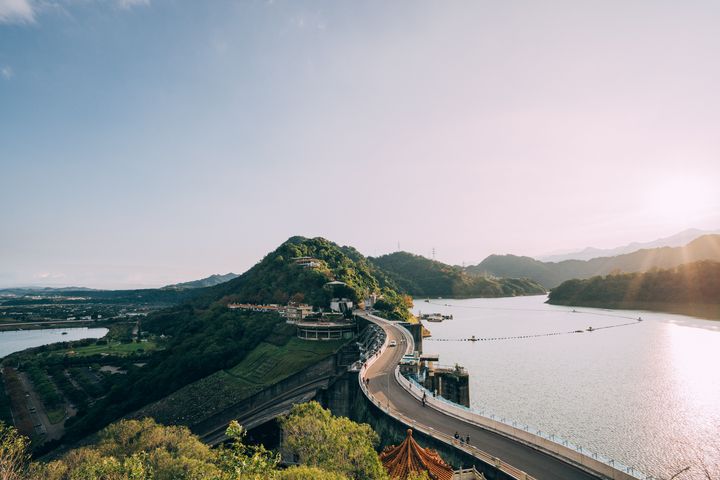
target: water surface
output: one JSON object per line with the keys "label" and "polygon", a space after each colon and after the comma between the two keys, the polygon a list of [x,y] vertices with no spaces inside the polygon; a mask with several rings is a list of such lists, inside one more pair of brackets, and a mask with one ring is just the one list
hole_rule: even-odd
{"label": "water surface", "polygon": [[[59,342],[78,340],[89,338],[101,338],[108,333],[108,328],[94,328],[80,327],[78,328],[60,328],[29,330],[7,331],[0,332],[0,358],[15,352],[29,348]],[[65,336],[62,332],[66,332]]]}
{"label": "water surface", "polygon": [[[546,296],[519,298],[415,301],[415,312],[452,314],[455,319],[439,323],[425,323],[434,336],[423,344],[426,352],[440,354],[440,364],[463,364],[470,373],[471,406],[475,409],[517,421],[563,437],[570,441],[658,477],[669,477],[686,466],[693,465],[693,469],[679,478],[701,478],[700,463],[720,469],[720,322],[672,314],[564,307],[545,304]],[[526,336],[530,338],[470,342],[454,340],[472,337],[483,338]],[[599,330],[587,332],[589,326]]]}

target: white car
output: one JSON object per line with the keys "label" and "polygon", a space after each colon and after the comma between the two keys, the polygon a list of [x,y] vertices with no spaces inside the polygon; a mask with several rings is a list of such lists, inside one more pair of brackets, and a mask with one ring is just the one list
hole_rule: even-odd
{"label": "white car", "polygon": [[389,347],[395,347],[397,346],[397,342],[395,340],[391,340],[389,343]]}

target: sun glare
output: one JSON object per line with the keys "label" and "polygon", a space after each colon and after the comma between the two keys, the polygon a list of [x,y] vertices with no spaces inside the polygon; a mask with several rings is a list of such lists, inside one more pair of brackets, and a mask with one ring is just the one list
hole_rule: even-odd
{"label": "sun glare", "polygon": [[672,226],[678,225],[683,226],[690,225],[694,221],[700,221],[720,211],[720,190],[712,182],[710,178],[681,174],[672,177],[668,176],[653,182],[646,188],[643,200],[643,208],[645,216],[653,220]]}

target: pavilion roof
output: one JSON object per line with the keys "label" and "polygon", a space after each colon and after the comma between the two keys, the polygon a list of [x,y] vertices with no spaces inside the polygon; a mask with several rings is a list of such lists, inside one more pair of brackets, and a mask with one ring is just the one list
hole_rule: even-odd
{"label": "pavilion roof", "polygon": [[386,447],[379,457],[391,478],[405,480],[410,472],[427,472],[429,476],[432,480],[451,480],[453,475],[453,469],[439,455],[435,450],[422,448],[412,437],[412,429],[407,429],[407,438],[399,445]]}

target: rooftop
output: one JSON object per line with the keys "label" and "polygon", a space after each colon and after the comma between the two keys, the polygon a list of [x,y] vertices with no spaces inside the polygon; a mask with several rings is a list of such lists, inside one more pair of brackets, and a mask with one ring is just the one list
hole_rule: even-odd
{"label": "rooftop", "polygon": [[422,448],[412,437],[412,430],[408,428],[406,438],[400,445],[388,447],[381,453],[380,458],[391,479],[396,479],[405,480],[411,472],[427,472],[431,480],[451,480],[453,476],[453,469],[439,455],[435,450]]}

